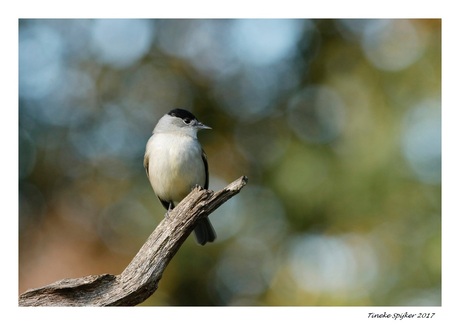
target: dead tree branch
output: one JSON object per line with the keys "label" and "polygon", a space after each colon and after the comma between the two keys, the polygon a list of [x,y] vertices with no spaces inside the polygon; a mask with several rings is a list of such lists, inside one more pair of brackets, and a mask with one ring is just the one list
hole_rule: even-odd
{"label": "dead tree branch", "polygon": [[243,176],[218,192],[211,191],[200,188],[196,188],[170,213],[168,218],[164,218],[153,232],[134,258],[122,273],[118,275],[105,274],[87,276],[75,279],[64,279],[43,287],[26,291],[19,296],[19,306],[131,306],[136,305],[144,301],[156,291],[159,282],[166,267],[184,241],[193,230],[197,220],[210,214],[226,201],[238,193],[247,184],[247,177]]}

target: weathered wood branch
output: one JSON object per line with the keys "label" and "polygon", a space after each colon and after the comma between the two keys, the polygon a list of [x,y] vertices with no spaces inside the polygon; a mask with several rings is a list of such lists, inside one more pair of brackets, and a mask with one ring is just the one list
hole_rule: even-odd
{"label": "weathered wood branch", "polygon": [[131,306],[136,305],[144,301],[156,291],[159,282],[166,267],[184,241],[193,230],[197,220],[210,214],[226,201],[238,193],[247,184],[247,177],[243,176],[223,189],[217,192],[196,188],[173,210],[169,213],[169,217],[163,219],[124,271],[118,275],[105,274],[87,276],[75,279],[64,279],[43,287],[26,291],[19,296],[19,306]]}

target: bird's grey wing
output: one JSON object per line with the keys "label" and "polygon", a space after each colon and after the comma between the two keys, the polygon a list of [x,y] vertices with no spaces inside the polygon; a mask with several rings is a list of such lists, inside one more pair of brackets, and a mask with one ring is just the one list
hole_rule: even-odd
{"label": "bird's grey wing", "polygon": [[149,156],[145,152],[143,164],[148,178],[149,176]]}
{"label": "bird's grey wing", "polygon": [[205,183],[204,188],[207,189],[208,189],[209,185],[209,171],[208,167],[207,156],[204,150],[202,148],[202,159],[204,164],[205,170]]}
{"label": "bird's grey wing", "polygon": [[[216,234],[214,229],[208,217],[199,220],[194,230],[194,233],[197,241],[200,245],[204,245],[208,242],[213,242],[216,238]],[[207,156],[203,149],[202,151],[202,159],[204,164],[205,170],[205,183],[204,188],[208,190],[209,184],[209,171],[208,167]]]}

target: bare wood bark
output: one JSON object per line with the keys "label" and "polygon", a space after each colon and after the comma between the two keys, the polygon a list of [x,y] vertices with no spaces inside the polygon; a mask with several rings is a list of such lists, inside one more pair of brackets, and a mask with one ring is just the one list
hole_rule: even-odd
{"label": "bare wood bark", "polygon": [[26,291],[19,296],[19,306],[131,306],[136,305],[144,301],[156,291],[159,282],[166,267],[184,241],[193,230],[197,220],[210,214],[226,201],[238,193],[247,184],[247,177],[243,176],[220,191],[214,192],[200,188],[196,188],[159,224],[133,259],[123,272],[118,275],[105,274],[87,276],[75,279],[64,279],[43,287]]}

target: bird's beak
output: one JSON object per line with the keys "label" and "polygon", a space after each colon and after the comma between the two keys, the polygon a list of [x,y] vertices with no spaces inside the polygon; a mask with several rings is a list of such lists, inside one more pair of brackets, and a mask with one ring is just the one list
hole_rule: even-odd
{"label": "bird's beak", "polygon": [[198,123],[195,125],[198,129],[212,129],[211,127],[207,126],[200,122],[196,122]]}

